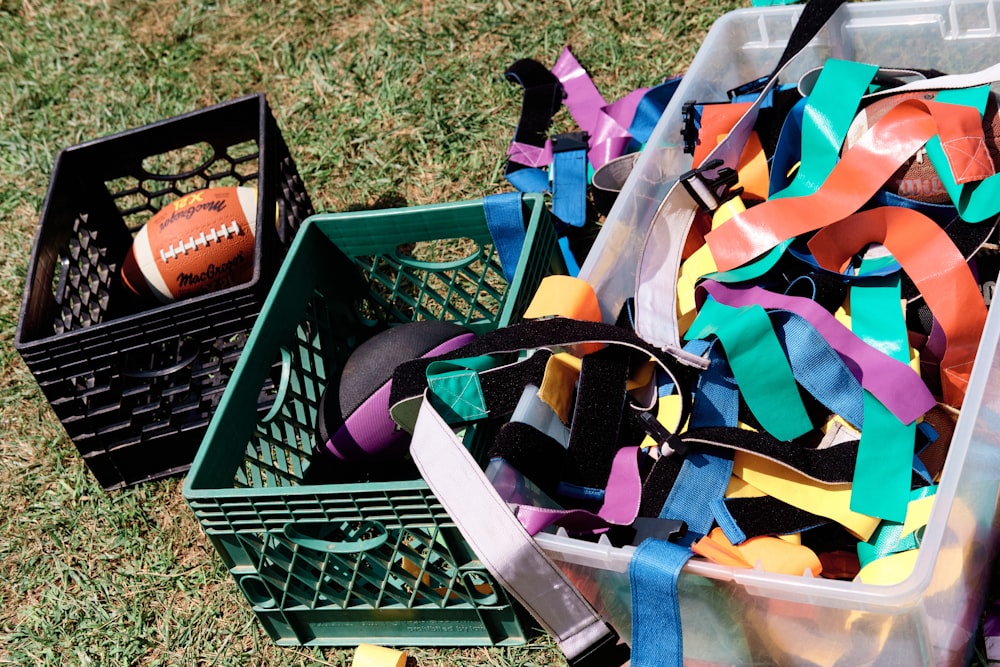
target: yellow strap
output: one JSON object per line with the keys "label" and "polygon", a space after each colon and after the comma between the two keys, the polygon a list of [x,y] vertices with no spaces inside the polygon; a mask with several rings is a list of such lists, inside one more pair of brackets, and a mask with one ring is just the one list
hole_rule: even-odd
{"label": "yellow strap", "polygon": [[357,646],[351,665],[354,667],[405,667],[408,657],[406,652],[396,650],[384,647],[362,643]]}
{"label": "yellow strap", "polygon": [[880,519],[854,512],[850,508],[851,484],[827,484],[808,478],[797,471],[765,458],[738,451],[734,455],[733,474],[769,495],[801,509],[836,521],[861,540],[867,540],[878,526]]}
{"label": "yellow strap", "polygon": [[913,549],[896,553],[873,561],[861,569],[855,580],[865,584],[884,585],[893,585],[904,581],[912,572],[920,549]]}
{"label": "yellow strap", "polygon": [[547,362],[542,381],[538,394],[538,398],[548,405],[556,414],[564,424],[568,424],[571,418],[573,409],[574,388],[579,377],[580,367],[580,360],[576,357],[567,353],[558,353],[552,355]]}
{"label": "yellow strap", "polygon": [[[687,258],[681,266],[678,276],[677,289],[678,298],[677,302],[679,331],[683,332],[688,329],[696,314],[695,297],[695,286],[698,280],[703,276],[716,271],[716,266],[708,245],[702,245]],[[723,203],[713,216],[712,229],[716,228],[734,216],[745,211],[745,206],[738,196]]]}
{"label": "yellow strap", "polygon": [[906,518],[905,518],[900,537],[905,537],[920,528],[928,524],[930,512],[937,494],[929,496],[912,501],[908,504]]}
{"label": "yellow strap", "polygon": [[744,498],[763,497],[767,495],[745,481],[734,475],[730,479],[729,484],[725,493],[725,498]]}
{"label": "yellow strap", "polygon": [[799,576],[808,570],[816,577],[822,572],[822,566],[816,554],[810,548],[773,536],[760,536],[749,539],[739,545],[733,545],[717,526],[704,538],[694,543],[691,548],[695,553],[715,562],[734,567],[751,568],[759,565],[764,571]]}
{"label": "yellow strap", "polygon": [[584,321],[598,322],[602,321],[600,306],[593,287],[587,282],[578,278],[562,275],[551,275],[543,278],[536,291],[523,317],[527,319],[536,319],[544,317],[559,316]]}

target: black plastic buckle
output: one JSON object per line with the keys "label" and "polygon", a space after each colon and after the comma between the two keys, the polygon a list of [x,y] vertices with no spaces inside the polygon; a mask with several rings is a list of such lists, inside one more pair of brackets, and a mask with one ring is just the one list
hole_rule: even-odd
{"label": "black plastic buckle", "polygon": [[770,78],[769,76],[764,76],[743,84],[727,91],[727,95],[730,100],[736,99],[736,97],[760,92],[765,88]]}
{"label": "black plastic buckle", "polygon": [[608,633],[597,642],[573,659],[568,659],[569,667],[620,667],[630,660],[630,650],[628,645],[621,641],[619,634],[608,624]]}
{"label": "black plastic buckle", "polygon": [[637,517],[631,525],[636,531],[632,541],[632,545],[639,546],[645,539],[654,538],[666,541],[674,541],[685,536],[687,529],[686,521],[676,519],[651,517]]}
{"label": "black plastic buckle", "polygon": [[653,414],[647,411],[640,411],[638,416],[645,432],[655,441],[661,446],[661,454],[669,456],[675,454],[682,457],[686,455],[689,449],[689,445],[677,434],[671,432],[660,423]]}
{"label": "black plastic buckle", "polygon": [[697,117],[695,107],[697,103],[693,100],[688,100],[682,104],[681,114],[682,120],[682,126],[681,133],[683,141],[683,152],[693,155],[696,147],[699,132],[696,123]]}
{"label": "black plastic buckle", "polygon": [[687,531],[687,524],[683,520],[653,517],[637,517],[631,524],[611,526],[607,532],[608,539],[614,546],[619,547],[626,545],[638,546],[648,538],[652,538],[672,542],[684,537]]}
{"label": "black plastic buckle", "polygon": [[589,133],[585,131],[579,131],[555,135],[551,139],[553,153],[559,153],[577,150],[587,150],[589,147]]}
{"label": "black plastic buckle", "polygon": [[[681,183],[693,199],[708,211],[715,211],[726,201],[743,193],[743,188],[729,189],[739,181],[738,173],[734,169],[723,166],[722,159],[715,159],[698,168],[686,172],[679,177]],[[713,177],[707,177],[705,173],[714,170],[717,174]]]}

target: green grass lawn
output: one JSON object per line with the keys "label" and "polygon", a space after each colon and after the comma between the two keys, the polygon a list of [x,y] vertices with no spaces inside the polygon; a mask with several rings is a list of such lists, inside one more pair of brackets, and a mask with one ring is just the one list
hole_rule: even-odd
{"label": "green grass lawn", "polygon": [[[254,92],[265,93],[318,212],[374,207],[385,202],[415,205],[470,199],[511,189],[503,177],[504,154],[518,120],[523,91],[502,78],[506,66],[528,56],[550,66],[568,44],[609,101],[685,70],[714,19],[750,0],[568,0],[546,3],[517,0],[362,0],[353,3],[309,0],[0,0],[0,331],[0,543],[0,665],[351,665],[353,649],[279,648],[269,640],[183,500],[179,478],[108,493],[95,482],[13,346],[32,241],[58,150]],[[551,641],[539,633],[527,646],[512,648],[410,649],[411,665],[565,665]],[[565,109],[556,124],[571,124]]]}
{"label": "green grass lawn", "polygon": [[[352,650],[278,649],[259,628],[245,600],[204,537],[182,497],[180,480],[163,481],[108,494],[94,481],[12,345],[32,241],[55,156],[61,148],[136,127],[253,92],[265,92],[318,212],[338,211],[392,201],[416,205],[473,198],[509,189],[502,177],[504,154],[520,113],[521,89],[503,80],[504,68],[518,58],[533,57],[550,66],[568,43],[609,100],[684,70],[713,20],[747,1],[609,2],[567,0],[558,3],[496,2],[331,1],[0,0],[0,338],[0,475],[0,665],[236,665],[351,664]],[[417,664],[546,665],[561,661],[548,639],[540,637],[524,648],[411,650]]]}

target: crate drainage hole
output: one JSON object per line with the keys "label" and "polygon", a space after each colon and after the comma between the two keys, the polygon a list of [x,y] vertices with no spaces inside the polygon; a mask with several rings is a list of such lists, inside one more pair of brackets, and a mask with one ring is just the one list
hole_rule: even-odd
{"label": "crate drainage hole", "polygon": [[270,609],[276,607],[276,602],[269,592],[264,582],[256,576],[244,576],[239,581],[239,585],[247,598],[253,606]]}

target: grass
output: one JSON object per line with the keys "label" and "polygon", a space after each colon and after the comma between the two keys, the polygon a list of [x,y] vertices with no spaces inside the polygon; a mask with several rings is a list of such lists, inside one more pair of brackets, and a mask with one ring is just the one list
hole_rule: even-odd
{"label": "grass", "polygon": [[[12,345],[32,240],[55,156],[61,148],[156,121],[252,92],[265,92],[318,211],[370,208],[385,202],[416,205],[472,198],[508,189],[502,175],[504,151],[517,123],[522,91],[501,78],[504,68],[518,58],[532,57],[550,65],[569,43],[608,100],[685,70],[711,23],[725,11],[749,4],[749,0],[651,2],[646,0],[564,0],[558,3],[379,0],[356,2],[249,0],[0,0],[0,255],[0,475],[0,665],[350,665],[352,649],[277,648],[260,629],[243,596],[205,538],[181,495],[181,480],[168,480],[106,494],[91,476]],[[551,641],[540,635],[526,646],[513,648],[410,649],[411,665],[564,665]],[[973,662],[986,663],[979,645]]]}
{"label": "grass", "polygon": [[[501,78],[504,68],[518,58],[532,57],[550,65],[568,43],[609,100],[684,70],[713,20],[747,1],[674,2],[565,0],[559,3],[374,0],[355,3],[310,1],[50,0],[0,0],[0,254],[0,429],[0,509],[0,664],[161,665],[349,665],[352,650],[276,648],[259,628],[245,600],[196,524],[175,479],[108,494],[96,484],[12,346],[32,240],[55,156],[61,148],[156,121],[255,91],[265,92],[318,211],[366,208],[385,201],[415,205],[472,198],[509,189],[502,178],[503,156],[517,121],[522,91]],[[505,649],[412,649],[417,665],[548,665],[562,660],[548,640],[541,636],[525,647]]]}

